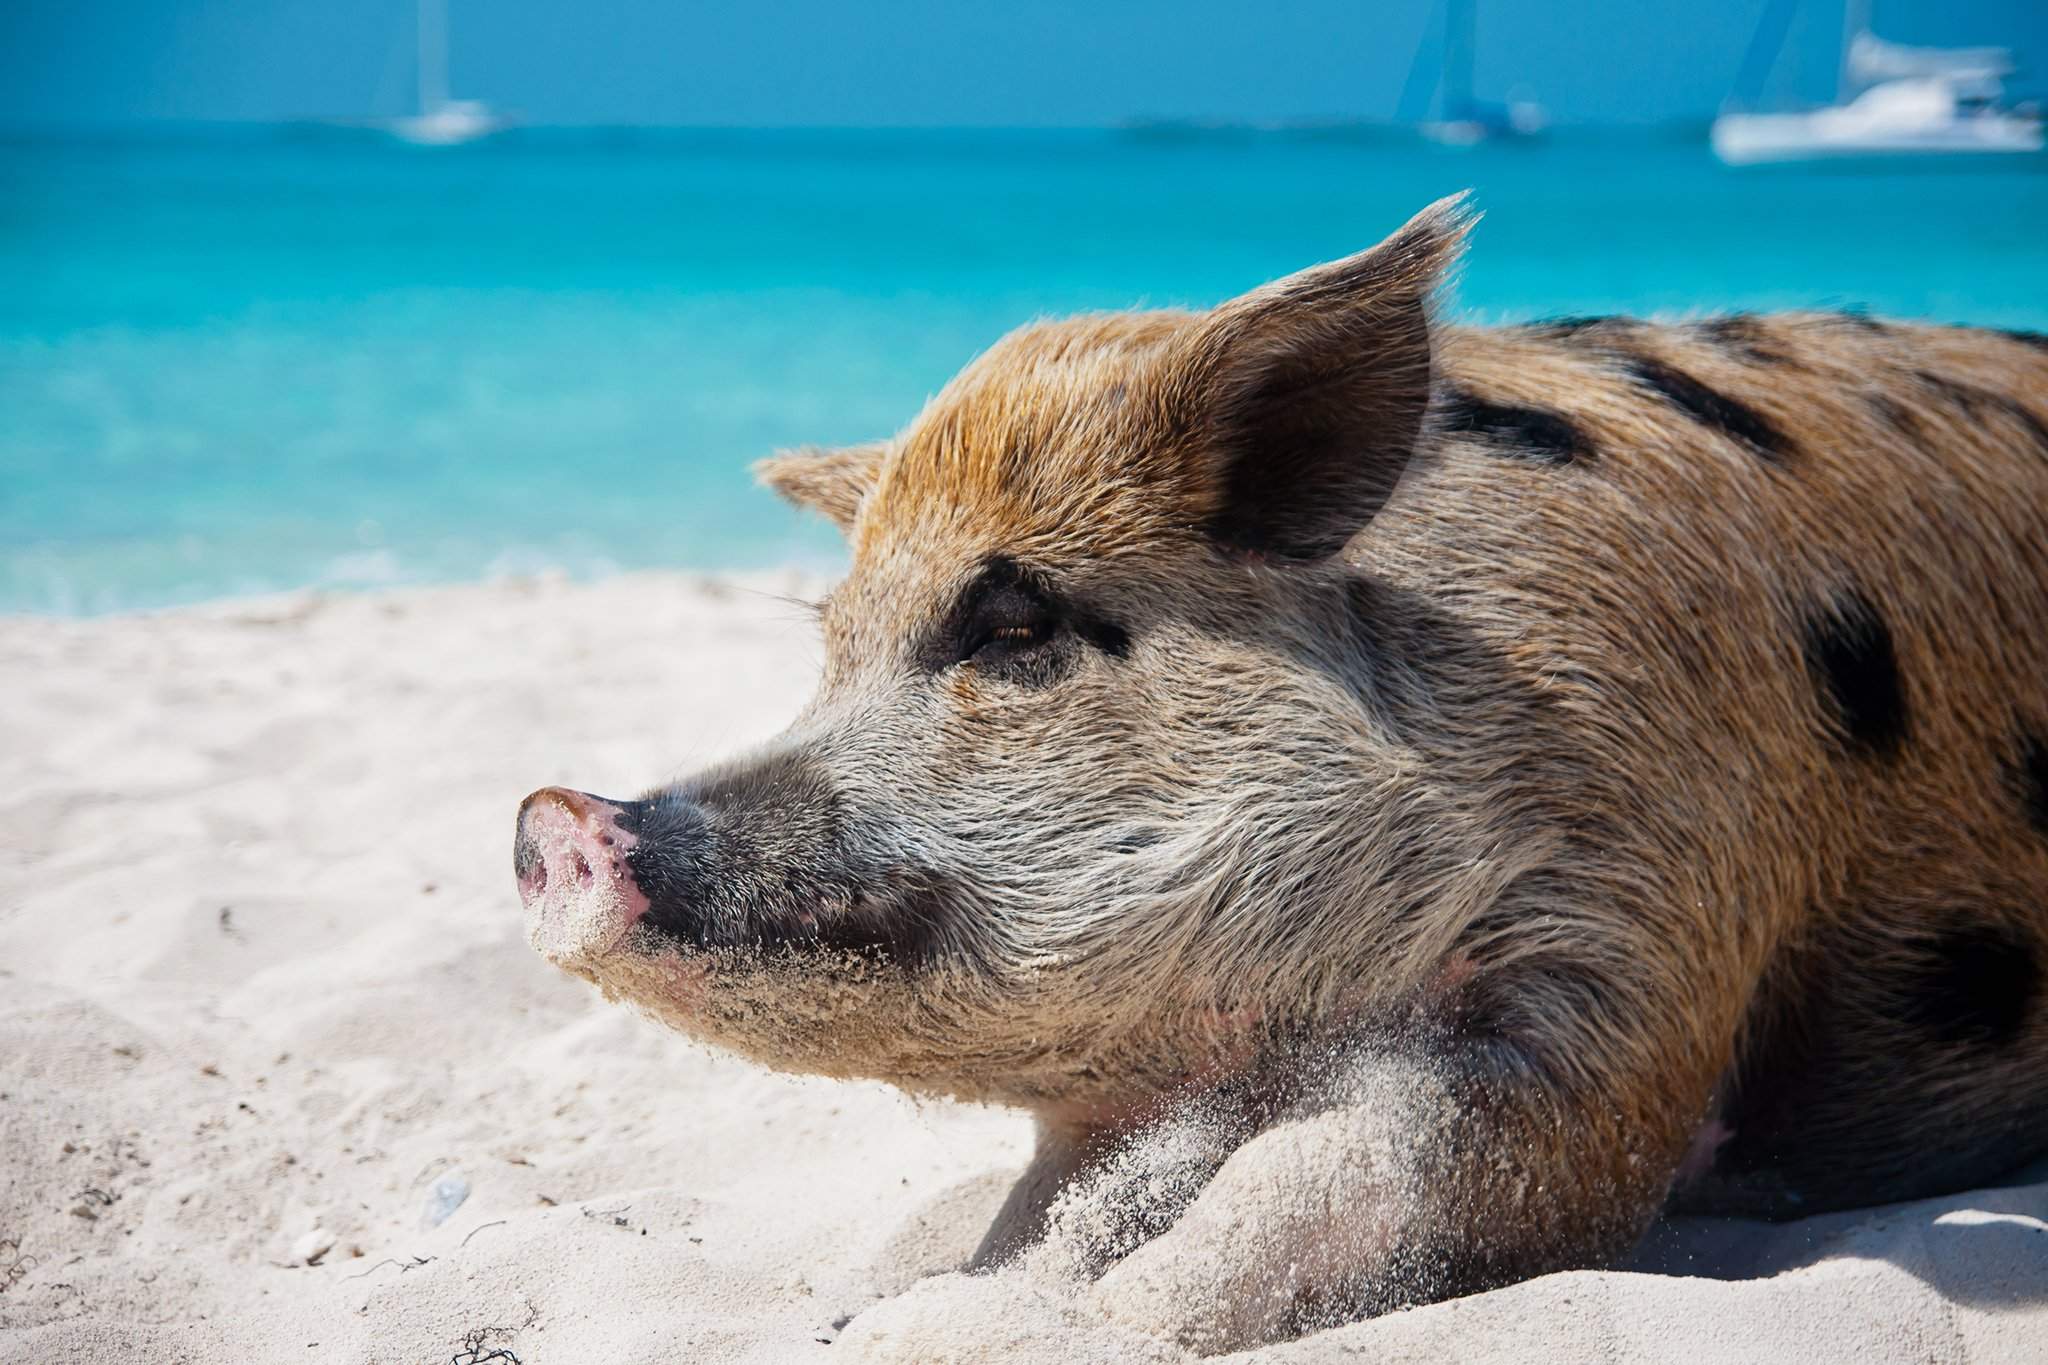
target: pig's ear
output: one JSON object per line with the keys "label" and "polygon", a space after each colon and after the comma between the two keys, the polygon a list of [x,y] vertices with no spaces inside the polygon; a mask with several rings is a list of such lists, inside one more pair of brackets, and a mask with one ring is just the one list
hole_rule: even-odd
{"label": "pig's ear", "polygon": [[863,500],[874,484],[888,445],[879,442],[834,449],[807,447],[781,453],[756,463],[753,471],[760,480],[794,504],[821,512],[847,534],[851,531]]}
{"label": "pig's ear", "polygon": [[1191,415],[1203,466],[1198,475],[1212,497],[1209,530],[1222,544],[1238,549],[1309,561],[1336,553],[1385,503],[1419,442],[1429,397],[1432,373],[1431,307],[1434,294],[1458,256],[1473,219],[1459,195],[1434,203],[1374,249],[1279,280],[1218,306],[1197,325],[1178,364],[1181,410]]}

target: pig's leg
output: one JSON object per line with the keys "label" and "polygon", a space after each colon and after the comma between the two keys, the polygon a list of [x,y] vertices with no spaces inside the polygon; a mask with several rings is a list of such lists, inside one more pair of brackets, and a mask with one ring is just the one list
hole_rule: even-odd
{"label": "pig's leg", "polygon": [[1173,1226],[1123,1259],[1096,1284],[1095,1300],[1106,1313],[1205,1352],[1240,1348],[1410,1303],[1435,1301],[1552,1270],[1603,1263],[1627,1250],[1653,1215],[1686,1140],[1686,1102],[1665,1087],[1667,1104],[1615,1096],[1572,1103],[1490,1048],[1484,1056],[1384,1053],[1355,1064],[1351,1097],[1268,1128],[1238,1148]]}
{"label": "pig's leg", "polygon": [[1040,1239],[1045,1230],[1047,1211],[1061,1192],[1089,1166],[1096,1143],[1090,1130],[1060,1128],[1040,1121],[1032,1160],[1011,1190],[971,1260],[967,1269],[982,1270],[993,1268]]}
{"label": "pig's leg", "polygon": [[1129,1135],[1120,1136],[1094,1130],[1066,1130],[1041,1121],[1035,1157],[1013,1188],[970,1265],[970,1269],[990,1269],[1029,1247],[1047,1269],[1090,1279],[1177,1219],[1250,1131],[1241,1107],[1216,1096],[1203,1096],[1173,1105]]}

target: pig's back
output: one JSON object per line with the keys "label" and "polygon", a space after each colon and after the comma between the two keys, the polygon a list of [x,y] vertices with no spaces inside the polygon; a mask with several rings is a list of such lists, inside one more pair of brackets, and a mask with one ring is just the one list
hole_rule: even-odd
{"label": "pig's back", "polygon": [[1472,727],[1478,742],[1539,751],[1554,807],[1605,828],[1603,855],[1634,862],[1678,902],[1674,976],[1714,999],[1698,1013],[1743,1021],[1723,1093],[1726,1139],[1695,1203],[1779,1213],[1962,1186],[2038,1148],[2048,1112],[2048,347],[2037,337],[1807,313],[1661,326],[1613,320],[1444,333],[1435,410],[1443,440],[1354,550],[1364,568],[1424,592],[1487,639],[1519,682],[1539,692],[1564,739]]}

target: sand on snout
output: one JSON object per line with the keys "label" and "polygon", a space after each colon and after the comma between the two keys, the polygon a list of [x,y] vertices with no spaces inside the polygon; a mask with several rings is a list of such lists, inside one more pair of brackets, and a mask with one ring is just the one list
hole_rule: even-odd
{"label": "sand on snout", "polygon": [[[1184,1353],[1113,1322],[1044,1257],[980,1277],[956,1272],[1029,1153],[1030,1125],[1012,1114],[907,1099],[883,1086],[783,1077],[689,1044],[544,962],[530,949],[510,867],[514,813],[524,795],[548,784],[622,796],[774,733],[811,691],[819,655],[811,623],[785,600],[823,586],[780,576],[737,581],[634,574],[591,585],[538,581],[347,596],[297,596],[98,620],[0,619],[0,1152],[0,1360],[28,1362],[473,1362],[501,1349],[527,1365],[677,1361],[1178,1361]],[[2048,1360],[2048,1181],[1780,1226],[1707,1221],[1659,1228],[1634,1270],[1566,1275],[1320,1333],[1258,1355],[1259,1360]]]}

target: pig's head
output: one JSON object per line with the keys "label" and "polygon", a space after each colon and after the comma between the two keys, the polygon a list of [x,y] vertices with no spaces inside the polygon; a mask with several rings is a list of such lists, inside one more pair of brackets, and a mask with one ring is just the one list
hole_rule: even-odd
{"label": "pig's head", "polygon": [[516,861],[537,947],[554,961],[691,1034],[791,1070],[881,1077],[918,1090],[1112,1113],[1177,1085],[1243,1065],[1279,1036],[1414,986],[1457,916],[1419,910],[1487,898],[1456,798],[1441,791],[1376,696],[1409,666],[1375,653],[1407,629],[1398,596],[1380,593],[1345,550],[1388,501],[1424,437],[1432,374],[1431,299],[1466,230],[1456,202],[1446,200],[1367,253],[1286,278],[1204,313],[1124,313],[1024,327],[969,366],[896,439],[866,447],[780,456],[761,468],[767,483],[835,520],[851,541],[852,571],[820,607],[826,659],[815,699],[763,750],[629,802],[548,788],[522,806]]}

